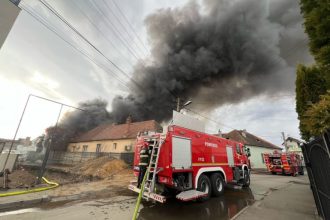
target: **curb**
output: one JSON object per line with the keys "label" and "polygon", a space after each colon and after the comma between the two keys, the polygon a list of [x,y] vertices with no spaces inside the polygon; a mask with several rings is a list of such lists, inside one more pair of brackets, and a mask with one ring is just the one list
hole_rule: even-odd
{"label": "curb", "polygon": [[248,205],[241,210],[229,220],[234,220],[238,218],[242,213],[243,215],[243,212],[246,212],[244,211],[250,207],[250,205]]}
{"label": "curb", "polygon": [[0,204],[0,212],[5,211],[16,208],[22,208],[27,207],[29,206],[51,201],[51,198],[48,196],[43,196],[43,197],[35,199],[26,200],[18,201],[13,202],[5,203]]}
{"label": "curb", "polygon": [[8,211],[9,210],[18,209],[22,208],[29,207],[43,203],[52,202],[56,202],[71,201],[78,200],[84,197],[84,195],[80,194],[73,194],[73,195],[54,197],[52,197],[47,195],[40,198],[34,199],[17,201],[13,202],[3,203],[0,204],[0,212]]}

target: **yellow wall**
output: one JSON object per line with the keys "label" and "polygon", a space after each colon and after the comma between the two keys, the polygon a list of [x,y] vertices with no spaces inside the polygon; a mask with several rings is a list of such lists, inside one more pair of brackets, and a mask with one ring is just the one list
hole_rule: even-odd
{"label": "yellow wall", "polygon": [[[112,140],[92,141],[88,142],[70,143],[68,146],[67,151],[70,152],[83,152],[84,150],[84,145],[87,145],[87,148],[85,152],[96,152],[97,144],[101,144],[100,151],[101,152],[110,152],[115,153],[130,152],[134,152],[134,146],[136,139],[121,139],[119,140]],[[131,146],[130,150],[126,150],[124,146]],[[116,144],[116,149],[114,146],[115,142]]]}

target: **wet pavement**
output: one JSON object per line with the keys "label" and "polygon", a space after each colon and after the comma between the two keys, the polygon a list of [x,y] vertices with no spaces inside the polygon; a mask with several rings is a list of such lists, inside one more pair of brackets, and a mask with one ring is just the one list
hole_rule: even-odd
{"label": "wet pavement", "polygon": [[229,219],[235,215],[241,210],[248,205],[252,204],[254,200],[253,194],[249,188],[240,190],[226,189],[224,196],[217,198],[212,198],[204,203],[198,202],[179,202],[175,199],[167,201],[167,204],[155,204],[145,203],[140,211],[140,219],[147,220],[154,220],[156,216],[157,220],[166,220],[170,219],[173,220],[200,219],[211,220],[215,219],[222,220]]}
{"label": "wet pavement", "polygon": [[[217,198],[212,198],[208,201],[204,202],[181,202],[174,199],[170,199],[164,204],[145,202],[142,203],[139,215],[139,219],[143,220],[154,219],[160,220],[177,219],[183,220],[188,219],[229,219],[236,214],[246,206],[252,204],[254,200],[251,190],[249,188],[240,190],[228,189],[225,192],[224,196]],[[119,196],[111,199],[102,199],[80,203],[76,202],[66,202],[48,203],[35,208],[31,208],[1,213],[0,214],[1,218],[10,220],[13,219],[37,219],[35,220],[44,219],[102,219],[106,220],[119,219],[131,219],[135,205],[136,197],[134,196]]]}
{"label": "wet pavement", "polygon": [[[253,180],[250,188],[242,189],[226,189],[224,195],[218,198],[212,198],[208,201],[204,202],[181,202],[174,199],[170,199],[164,204],[145,202],[141,204],[138,220],[156,220],[181,219],[179,220],[204,219],[208,220],[215,219],[230,219],[238,213],[248,205],[255,204],[263,200],[266,195],[277,188],[285,186],[293,180],[298,180],[305,177],[300,177],[296,178],[283,176],[261,175],[254,175],[250,178]],[[94,198],[90,200],[62,201],[47,203],[32,209],[18,210],[7,213],[0,213],[0,219],[11,220],[37,220],[41,219],[54,220],[67,220],[99,219],[106,220],[131,219],[133,214],[136,200],[136,194],[127,190],[124,195],[111,197]]]}

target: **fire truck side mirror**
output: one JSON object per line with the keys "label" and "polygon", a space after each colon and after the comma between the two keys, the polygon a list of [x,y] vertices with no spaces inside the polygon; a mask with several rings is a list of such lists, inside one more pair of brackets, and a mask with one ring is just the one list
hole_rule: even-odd
{"label": "fire truck side mirror", "polygon": [[251,156],[250,149],[251,148],[247,148],[246,150],[247,152],[247,156],[250,157]]}

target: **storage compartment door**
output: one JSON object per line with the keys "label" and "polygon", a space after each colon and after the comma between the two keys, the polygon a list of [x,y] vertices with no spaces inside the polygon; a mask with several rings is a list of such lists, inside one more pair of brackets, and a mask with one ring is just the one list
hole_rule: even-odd
{"label": "storage compartment door", "polygon": [[234,163],[233,150],[232,146],[226,146],[226,149],[228,161],[228,165],[231,167],[235,166],[234,165]]}
{"label": "storage compartment door", "polygon": [[172,167],[176,169],[190,169],[192,165],[191,152],[191,140],[189,139],[178,137],[172,137]]}

